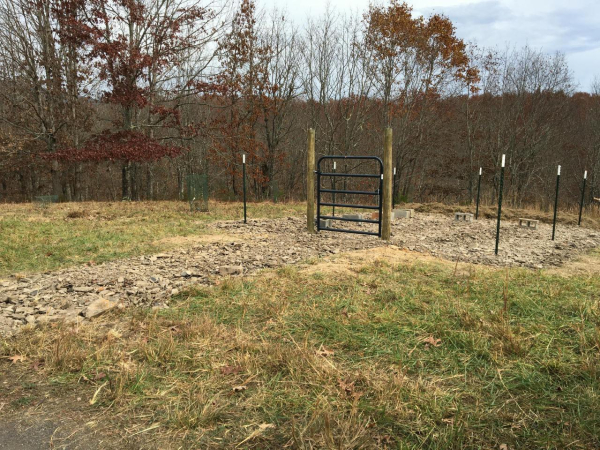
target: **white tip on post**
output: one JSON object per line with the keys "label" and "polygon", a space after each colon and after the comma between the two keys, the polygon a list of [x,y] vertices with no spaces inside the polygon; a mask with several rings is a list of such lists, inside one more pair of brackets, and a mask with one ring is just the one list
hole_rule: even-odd
{"label": "white tip on post", "polygon": [[396,167],[394,167],[393,172],[394,177],[396,174]]}
{"label": "white tip on post", "polygon": [[243,164],[247,163],[246,162],[246,156],[247,155],[243,154]]}
{"label": "white tip on post", "polygon": [[561,175],[561,165],[558,165],[558,170],[557,175]]}
{"label": "white tip on post", "polygon": [[336,170],[336,161],[334,161],[333,164],[333,170]]}
{"label": "white tip on post", "polygon": [[480,175],[482,175],[482,167],[480,167],[479,174]]}
{"label": "white tip on post", "polygon": [[505,166],[505,156],[507,155],[503,154],[502,156],[502,160],[501,167],[504,168]]}
{"label": "white tip on post", "polygon": [[584,179],[587,179],[587,169],[584,173]]}

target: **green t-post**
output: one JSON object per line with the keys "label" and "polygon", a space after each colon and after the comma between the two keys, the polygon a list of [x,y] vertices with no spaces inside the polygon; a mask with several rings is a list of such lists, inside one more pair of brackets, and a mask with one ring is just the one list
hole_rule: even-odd
{"label": "green t-post", "polygon": [[557,217],[558,196],[559,194],[559,187],[561,171],[561,166],[559,165],[558,167],[556,185],[555,199],[554,208],[553,227],[552,234],[552,239],[554,242],[555,238],[556,225]]}
{"label": "green t-post", "polygon": [[243,192],[244,212],[244,222],[246,225],[247,221],[247,201],[246,180],[246,156],[244,153],[243,158]]}
{"label": "green t-post", "polygon": [[505,167],[505,154],[503,154],[502,157],[501,170],[500,177],[499,194],[498,207],[497,224],[497,228],[495,250],[495,255],[498,255],[499,243],[500,230],[501,218],[502,205],[503,191],[504,175]]}
{"label": "green t-post", "polygon": [[581,226],[582,214],[583,209],[585,200],[585,193],[587,177],[587,171],[585,171],[584,174],[583,181],[581,198],[580,203],[579,215],[578,222],[578,226]]}

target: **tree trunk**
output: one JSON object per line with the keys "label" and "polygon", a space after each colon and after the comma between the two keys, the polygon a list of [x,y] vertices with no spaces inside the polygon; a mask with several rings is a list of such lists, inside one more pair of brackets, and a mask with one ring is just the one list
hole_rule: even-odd
{"label": "tree trunk", "polygon": [[122,200],[132,200],[131,179],[131,162],[128,161],[123,164],[122,171]]}
{"label": "tree trunk", "polygon": [[148,200],[154,200],[153,180],[154,178],[152,168],[152,163],[147,163],[146,178],[146,195]]}
{"label": "tree trunk", "polygon": [[62,186],[60,174],[60,167],[58,161],[53,161],[51,165],[52,190],[52,195],[61,196],[62,192]]}

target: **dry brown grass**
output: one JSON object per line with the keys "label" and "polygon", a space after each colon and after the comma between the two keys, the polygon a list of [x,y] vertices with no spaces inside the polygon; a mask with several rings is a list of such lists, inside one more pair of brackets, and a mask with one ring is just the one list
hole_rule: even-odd
{"label": "dry brown grass", "polygon": [[[36,376],[80,388],[93,411],[106,410],[106,420],[127,424],[122,435],[143,437],[146,448],[295,448],[307,449],[406,448],[494,448],[505,442],[512,448],[564,447],[576,441],[579,448],[595,448],[600,444],[594,412],[600,407],[599,387],[600,315],[597,278],[555,277],[534,271],[455,270],[452,265],[417,261],[392,262],[380,259],[349,266],[349,272],[331,273],[287,267],[249,281],[227,278],[219,286],[191,291],[170,309],[153,311],[125,310],[90,324],[75,326],[60,325],[21,333],[16,339],[4,342],[0,355],[22,355],[43,367]],[[7,414],[16,414],[23,405],[12,405]],[[3,368],[21,367],[5,362]]]}
{"label": "dry brown grass", "polygon": [[[552,223],[553,219],[553,210],[546,210],[534,207],[524,208],[515,208],[504,205],[502,209],[502,219],[516,221],[521,217],[539,220],[544,223]],[[430,213],[451,214],[458,211],[475,213],[475,205],[450,205],[439,203],[409,203],[397,206],[399,207],[413,208],[417,211]],[[596,205],[588,205],[582,215],[582,226],[594,229],[600,229],[600,208]],[[560,208],[558,212],[557,219],[559,223],[571,225],[577,225],[579,210],[575,207]],[[480,205],[480,216],[489,219],[495,219],[497,216],[497,205]]]}

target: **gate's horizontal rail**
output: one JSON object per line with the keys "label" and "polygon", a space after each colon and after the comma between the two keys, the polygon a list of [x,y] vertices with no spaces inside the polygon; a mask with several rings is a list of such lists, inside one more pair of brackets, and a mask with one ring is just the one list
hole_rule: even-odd
{"label": "gate's horizontal rail", "polygon": [[340,177],[344,177],[375,178],[380,178],[380,174],[358,174],[336,173],[322,173],[324,172],[320,173],[321,176]]}
{"label": "gate's horizontal rail", "polygon": [[381,194],[377,191],[358,191],[346,190],[324,189],[320,189],[320,192],[329,193],[344,194],[348,194],[369,195],[373,195],[377,196]]}
{"label": "gate's horizontal rail", "polygon": [[351,222],[368,223],[373,223],[378,224],[380,220],[364,219],[360,219],[346,218],[339,216],[320,216],[320,219],[329,219],[334,220]]}
{"label": "gate's horizontal rail", "polygon": [[366,235],[379,236],[379,233],[377,232],[360,231],[356,230],[351,230],[335,228],[325,227],[321,227],[320,230],[327,231],[343,232],[346,233],[357,234]]}
{"label": "gate's horizontal rail", "polygon": [[333,203],[320,203],[320,206],[339,207],[355,208],[360,209],[367,209],[378,210],[380,206],[364,205],[349,204]]}

